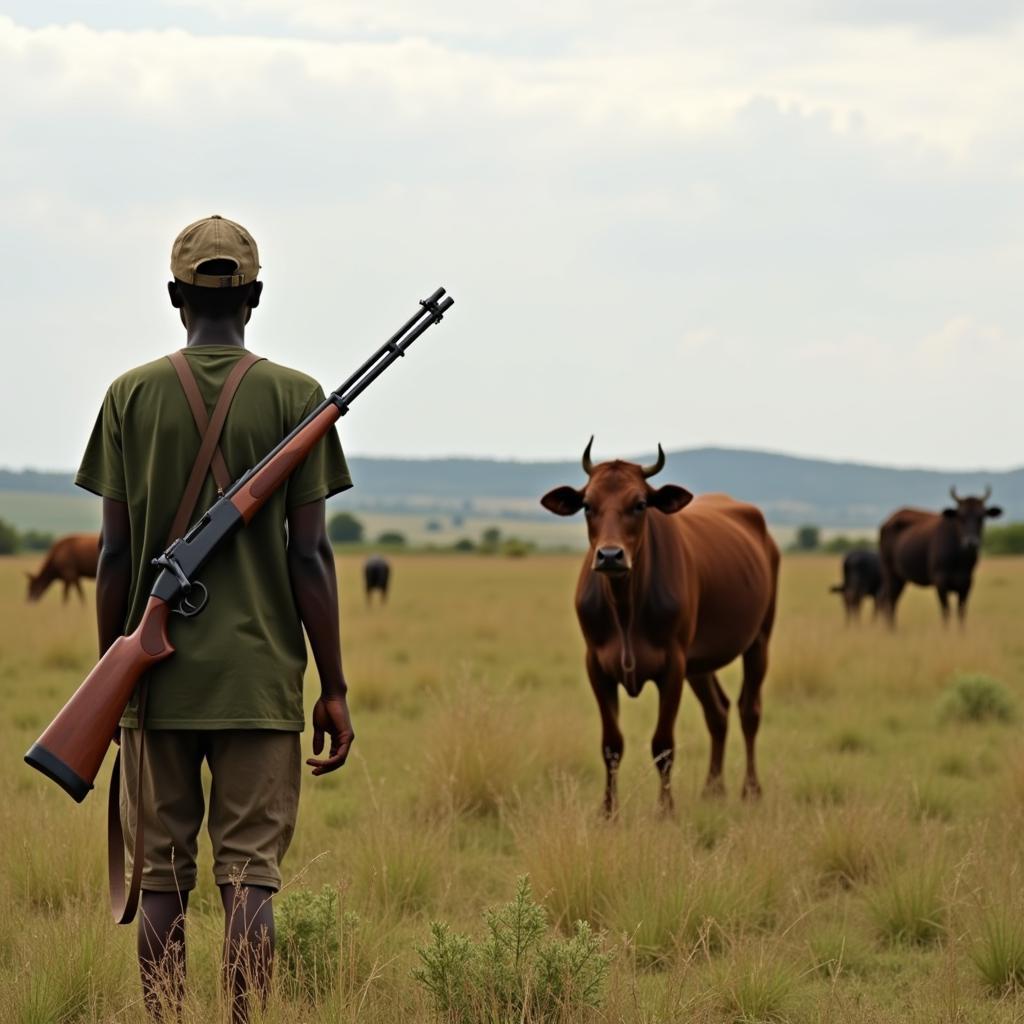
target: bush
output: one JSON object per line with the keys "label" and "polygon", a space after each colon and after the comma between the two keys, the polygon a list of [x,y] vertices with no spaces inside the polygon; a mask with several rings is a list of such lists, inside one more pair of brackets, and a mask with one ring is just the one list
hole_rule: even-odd
{"label": "bush", "polygon": [[460,552],[471,552],[475,550],[476,546],[472,540],[468,538],[461,538],[453,544],[453,550]]}
{"label": "bush", "polygon": [[982,674],[964,674],[955,677],[942,698],[939,711],[941,720],[958,722],[1011,721],[1015,716],[1014,704],[1007,690],[999,681]]}
{"label": "bush", "polygon": [[53,534],[46,532],[33,530],[29,530],[21,534],[20,541],[20,546],[23,550],[30,551],[48,551],[55,539]]}
{"label": "bush", "polygon": [[851,538],[843,534],[837,534],[824,543],[821,548],[824,553],[835,554],[845,554],[857,550],[874,550],[876,545],[864,538]]}
{"label": "bush", "polygon": [[797,528],[794,540],[790,549],[797,552],[806,552],[817,551],[820,547],[820,530],[817,526],[811,525],[803,525]]}
{"label": "bush", "polygon": [[1024,988],[1024,928],[1017,914],[1003,906],[991,908],[983,915],[978,935],[970,948],[970,956],[985,985],[992,993],[999,995]]}
{"label": "bush", "polygon": [[1024,554],[1024,523],[1011,523],[1001,526],[991,526],[986,529],[983,536],[983,550],[988,553],[999,555],[1019,555]]}
{"label": "bush", "polygon": [[279,950],[287,985],[293,995],[316,1001],[334,989],[346,963],[350,966],[353,961],[354,938],[361,922],[354,912],[341,912],[338,892],[326,884],[318,893],[302,889],[289,892],[274,903]]}
{"label": "bush", "polygon": [[525,541],[515,537],[505,538],[500,547],[500,550],[502,554],[508,557],[518,558],[523,557],[535,550],[536,545],[531,542]]}
{"label": "bush", "polygon": [[0,518],[0,555],[11,554],[15,553],[19,545],[19,538],[17,530],[10,524]]}
{"label": "bush", "polygon": [[362,541],[364,536],[364,527],[361,521],[348,512],[341,512],[332,516],[328,523],[328,536],[333,543],[358,543]]}
{"label": "bush", "polygon": [[377,543],[384,546],[399,547],[405,546],[407,542],[405,535],[397,531],[385,531],[378,536]]}
{"label": "bush", "polygon": [[501,540],[501,532],[499,528],[495,527],[489,527],[481,533],[480,549],[486,553],[494,553],[499,547]]}
{"label": "bush", "polygon": [[482,1020],[538,1022],[560,1020],[574,1009],[600,1006],[611,956],[603,951],[602,942],[585,922],[578,921],[571,939],[548,935],[547,913],[535,901],[527,876],[519,878],[513,900],[501,908],[484,913],[487,935],[481,942],[453,932],[445,923],[431,922],[431,943],[418,950],[422,965],[412,973],[429,993],[437,1013],[448,1020],[464,1022]]}

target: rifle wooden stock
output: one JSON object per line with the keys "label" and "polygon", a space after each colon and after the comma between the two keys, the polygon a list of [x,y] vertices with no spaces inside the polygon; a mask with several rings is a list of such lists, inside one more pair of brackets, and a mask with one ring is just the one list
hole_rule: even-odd
{"label": "rifle wooden stock", "polygon": [[175,652],[167,636],[168,604],[157,597],[150,597],[139,625],[134,632],[115,641],[25,756],[25,761],[62,786],[77,802],[81,802],[90,790],[117,729],[118,723],[143,673]]}
{"label": "rifle wooden stock", "polygon": [[242,482],[240,487],[229,492],[228,497],[247,524],[266,501],[308,455],[341,416],[341,409],[329,401],[315,416],[308,420],[296,434],[281,444]]}

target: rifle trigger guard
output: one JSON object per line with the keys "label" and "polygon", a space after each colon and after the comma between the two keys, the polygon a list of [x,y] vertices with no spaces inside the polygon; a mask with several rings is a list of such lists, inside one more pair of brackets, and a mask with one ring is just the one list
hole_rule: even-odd
{"label": "rifle trigger guard", "polygon": [[[182,595],[177,606],[172,610],[177,614],[187,618],[196,616],[204,609],[208,601],[208,591],[204,584],[199,581],[193,581],[189,587]],[[192,593],[197,588],[203,592],[197,603],[189,599]]]}

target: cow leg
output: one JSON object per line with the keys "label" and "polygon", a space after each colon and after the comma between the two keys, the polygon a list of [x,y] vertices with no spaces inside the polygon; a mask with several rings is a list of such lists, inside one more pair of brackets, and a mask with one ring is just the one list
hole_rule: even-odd
{"label": "cow leg", "polygon": [[743,798],[759,797],[762,792],[756,769],[755,745],[762,714],[761,687],[767,671],[768,651],[768,635],[763,631],[743,656],[743,682],[739,700],[739,710],[746,748],[746,771],[742,791]]}
{"label": "cow leg", "polygon": [[66,605],[69,599],[70,593],[70,581],[63,579],[63,594],[62,603]]}
{"label": "cow leg", "polygon": [[966,619],[967,606],[970,590],[969,586],[958,591],[958,601],[957,610],[958,620],[960,628],[964,628]]}
{"label": "cow leg", "polygon": [[659,694],[659,709],[657,722],[651,745],[652,756],[660,777],[660,803],[662,811],[671,812],[674,806],[671,791],[671,773],[674,757],[674,729],[682,694],[684,671],[681,665],[670,665],[657,682]]}
{"label": "cow leg", "polygon": [[948,591],[943,587],[937,587],[937,593],[940,606],[943,625],[948,626],[950,613],[948,595]]}
{"label": "cow leg", "polygon": [[606,768],[606,782],[604,802],[605,816],[612,817],[617,810],[617,775],[624,749],[624,739],[618,721],[618,682],[603,672],[593,652],[588,651],[586,661],[587,670],[592,689],[598,704],[602,726],[602,754]]}
{"label": "cow leg", "polygon": [[688,676],[688,681],[702,707],[706,723],[711,739],[711,747],[709,769],[704,789],[704,796],[724,796],[725,789],[722,775],[725,745],[728,726],[728,713],[730,702],[720,685],[714,673],[701,673]]}
{"label": "cow leg", "polygon": [[894,629],[896,624],[896,611],[897,603],[905,586],[905,581],[891,574],[884,584],[881,603],[883,612],[889,626]]}
{"label": "cow leg", "polygon": [[81,603],[84,605],[86,603],[84,591],[79,578],[75,578],[72,582],[76,590]]}

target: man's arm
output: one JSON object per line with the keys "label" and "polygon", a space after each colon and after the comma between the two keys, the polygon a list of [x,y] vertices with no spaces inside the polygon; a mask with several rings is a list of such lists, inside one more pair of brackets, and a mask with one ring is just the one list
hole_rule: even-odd
{"label": "man's arm", "polygon": [[96,592],[99,647],[101,656],[123,634],[127,619],[132,574],[130,522],[127,503],[104,497],[102,504],[102,522]]}
{"label": "man's arm", "polygon": [[288,513],[288,566],[294,598],[313,653],[321,684],[321,695],[313,710],[313,751],[317,756],[323,752],[325,732],[331,739],[329,755],[326,759],[312,758],[307,760],[315,776],[333,771],[344,764],[355,736],[352,728],[346,699],[347,691],[341,657],[337,585],[333,551],[326,532],[325,502],[320,500],[299,506]]}

